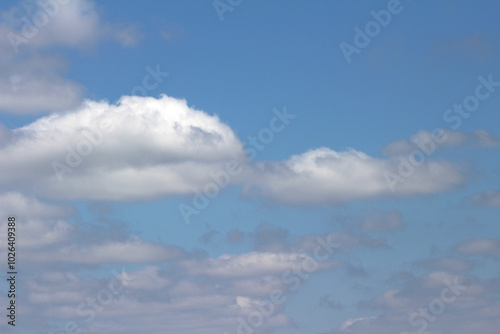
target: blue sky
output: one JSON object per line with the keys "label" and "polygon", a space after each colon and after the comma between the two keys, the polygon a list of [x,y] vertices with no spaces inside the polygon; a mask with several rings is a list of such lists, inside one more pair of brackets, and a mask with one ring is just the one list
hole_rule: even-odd
{"label": "blue sky", "polygon": [[[0,6],[0,153],[1,241],[7,240],[7,216],[16,216],[18,223],[18,316],[15,328],[2,321],[0,331],[16,333],[213,333],[344,334],[379,333],[496,333],[500,325],[500,229],[497,222],[500,205],[500,115],[500,42],[499,4],[485,1],[426,2],[405,0],[340,2],[328,1],[134,1],[46,0],[38,1],[4,1]],[[7,250],[1,247],[2,267],[6,267]],[[2,306],[9,302],[3,293]]]}

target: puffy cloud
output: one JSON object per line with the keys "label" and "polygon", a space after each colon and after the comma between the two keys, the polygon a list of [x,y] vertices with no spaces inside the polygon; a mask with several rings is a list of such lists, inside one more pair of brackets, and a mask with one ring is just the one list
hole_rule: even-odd
{"label": "puffy cloud", "polygon": [[[0,193],[0,211],[3,215],[16,217],[18,224],[22,224],[23,237],[17,241],[22,247],[28,251],[35,250],[45,246],[65,241],[70,237],[72,228],[70,224],[62,218],[69,216],[72,210],[66,207],[44,203],[32,197],[28,197],[16,192]],[[0,233],[0,238],[6,238],[7,222],[5,221],[0,223],[1,228]],[[4,252],[3,248],[0,252]]]}
{"label": "puffy cloud", "polygon": [[31,189],[39,196],[55,198],[122,200],[142,199],[168,195],[190,194],[212,181],[213,174],[226,169],[228,162],[244,158],[242,145],[230,128],[219,120],[217,116],[211,116],[201,111],[188,107],[186,101],[164,96],[157,98],[126,96],[115,105],[104,102],[89,101],[74,112],[53,114],[39,119],[33,123],[13,131],[12,139],[0,149],[0,161],[5,168],[0,183],[12,187]]}
{"label": "puffy cloud", "polygon": [[136,44],[139,35],[134,27],[129,25],[117,25],[104,21],[92,1],[84,0],[63,1],[59,0],[47,0],[39,1],[29,0],[0,13],[2,20],[0,24],[0,50],[3,56],[0,65],[1,72],[0,87],[2,94],[0,101],[0,110],[16,113],[67,110],[75,107],[80,103],[83,90],[82,86],[64,77],[69,67],[65,59],[53,54],[62,48],[83,50],[93,47],[101,40],[112,39],[125,46]]}
{"label": "puffy cloud", "polygon": [[304,205],[336,203],[370,198],[378,196],[401,196],[424,195],[447,190],[460,184],[464,181],[464,177],[453,164],[446,162],[429,161],[413,170],[412,174],[405,178],[401,177],[401,183],[391,189],[390,182],[386,177],[387,173],[397,174],[401,162],[395,159],[383,159],[371,157],[364,153],[352,149],[344,152],[337,152],[327,148],[321,148],[298,155],[292,156],[289,160],[282,162],[269,162],[259,163],[251,170],[246,173],[245,193],[256,193],[282,203],[294,205]]}
{"label": "puffy cloud", "polygon": [[64,78],[69,67],[67,61],[59,57],[53,57],[49,58],[42,55],[20,62],[18,61],[9,61],[7,58],[0,62],[0,70],[4,73],[0,80],[0,89],[2,92],[2,98],[0,101],[0,109],[8,112],[25,113],[49,110],[53,111],[60,110],[65,110],[77,107],[80,103],[83,90],[82,86],[74,82]]}
{"label": "puffy cloud", "polygon": [[68,207],[43,202],[34,197],[29,197],[17,192],[8,192],[6,193],[0,193],[0,211],[8,215],[11,215],[24,218],[58,218],[67,216],[72,213],[73,210]]}
{"label": "puffy cloud", "polygon": [[118,25],[107,22],[102,19],[93,1],[85,0],[78,0],[64,1],[60,0],[34,1],[24,1],[22,5],[13,7],[8,11],[1,13],[4,20],[3,29],[9,31],[6,37],[14,50],[25,48],[43,48],[57,46],[82,49],[92,47],[101,40],[108,38],[116,39],[121,44],[126,46],[135,44],[138,39],[138,32],[130,25]]}

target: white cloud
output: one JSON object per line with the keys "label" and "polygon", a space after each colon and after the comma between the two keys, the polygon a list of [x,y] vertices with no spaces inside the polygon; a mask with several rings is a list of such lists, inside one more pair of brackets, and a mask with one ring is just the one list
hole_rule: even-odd
{"label": "white cloud", "polygon": [[6,193],[0,193],[0,211],[5,214],[9,215],[13,215],[24,218],[34,218],[38,219],[43,218],[49,218],[64,217],[68,215],[73,211],[69,208],[61,205],[56,205],[43,202],[33,197],[28,197],[18,192],[8,192]]}
{"label": "white cloud", "polygon": [[229,126],[222,123],[217,116],[211,116],[201,111],[188,107],[186,101],[164,96],[160,98],[127,97],[122,98],[117,105],[89,101],[74,112],[54,114],[44,117],[25,127],[13,130],[12,139],[0,149],[0,158],[4,171],[0,179],[1,184],[34,191],[39,196],[57,198],[121,200],[142,199],[168,195],[191,194],[214,180],[210,174],[225,170],[228,162],[244,158],[242,145]]}
{"label": "white cloud", "polygon": [[3,21],[2,29],[5,33],[5,39],[2,44],[4,49],[8,41],[11,49],[15,51],[16,47],[20,51],[24,48],[43,48],[59,46],[78,49],[87,49],[96,45],[99,41],[110,38],[115,39],[121,44],[125,46],[136,44],[139,34],[133,26],[124,24],[119,25],[107,22],[102,18],[94,2],[89,0],[76,0],[66,1],[58,0],[40,1],[26,0],[21,4],[1,13]]}
{"label": "white cloud", "polygon": [[392,191],[385,176],[386,172],[397,173],[399,161],[392,159],[383,159],[371,157],[364,153],[352,149],[344,152],[337,152],[327,148],[321,148],[298,155],[292,156],[288,161],[273,163],[274,162],[259,163],[252,170],[247,172],[245,189],[245,193],[257,193],[281,203],[296,205],[325,204],[342,202],[370,198],[378,196],[402,196],[423,195],[448,190],[464,182],[464,177],[452,163],[429,161],[415,169],[414,174],[407,178]]}
{"label": "white cloud", "polygon": [[[14,216],[20,222],[22,222],[23,238],[18,240],[18,244],[25,249],[29,251],[38,249],[45,246],[61,242],[69,238],[72,229],[70,224],[62,219],[70,214],[71,209],[61,206],[44,203],[32,197],[28,197],[16,192],[4,193],[0,195],[0,212],[5,216]],[[5,221],[0,223],[1,228],[0,233],[0,238],[6,238],[7,226],[7,222]]]}
{"label": "white cloud", "polygon": [[32,112],[68,110],[74,108],[80,103],[83,92],[83,86],[64,77],[69,68],[68,62],[64,58],[56,55],[63,49],[71,49],[86,50],[107,39],[113,39],[125,46],[135,45],[138,39],[138,34],[135,28],[129,25],[117,25],[104,21],[92,1],[84,0],[63,1],[59,0],[40,1],[28,0],[1,13],[0,34],[0,50],[2,57],[0,64],[2,75],[0,79],[0,90],[2,94],[0,101],[0,109],[6,112],[23,114]]}
{"label": "white cloud", "polygon": [[0,80],[0,89],[2,92],[2,99],[0,99],[0,109],[10,112],[22,113],[44,110],[66,110],[78,106],[81,100],[82,90],[82,86],[64,78],[69,67],[66,60],[56,56],[48,57],[40,55],[23,61],[11,60],[5,59],[0,62],[0,68],[3,74]]}

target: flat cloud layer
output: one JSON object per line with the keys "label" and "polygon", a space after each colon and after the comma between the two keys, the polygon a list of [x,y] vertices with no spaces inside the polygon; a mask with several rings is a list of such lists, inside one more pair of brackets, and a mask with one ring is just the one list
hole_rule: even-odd
{"label": "flat cloud layer", "polygon": [[141,97],[123,97],[117,105],[101,102],[88,101],[74,112],[54,114],[41,118],[29,125],[6,134],[11,138],[0,147],[0,161],[4,169],[0,181],[5,186],[32,189],[40,196],[55,198],[129,200],[176,194],[187,194],[211,181],[210,174],[224,170],[227,162],[244,158],[242,145],[229,126],[222,123],[217,116],[211,116],[201,111],[188,107],[186,101],[169,97],[163,95],[160,99]]}

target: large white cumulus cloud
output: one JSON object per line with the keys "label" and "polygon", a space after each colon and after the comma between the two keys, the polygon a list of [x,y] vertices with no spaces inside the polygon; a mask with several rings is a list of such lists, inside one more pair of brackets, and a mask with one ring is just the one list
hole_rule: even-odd
{"label": "large white cumulus cloud", "polygon": [[44,197],[86,199],[129,200],[176,194],[187,194],[210,181],[210,173],[222,170],[227,162],[243,159],[243,147],[229,126],[222,123],[217,116],[211,116],[202,111],[188,107],[186,101],[166,96],[159,98],[125,96],[115,105],[104,102],[87,101],[76,111],[69,113],[57,113],[40,119],[29,125],[12,131],[4,136],[8,138],[0,148],[0,161],[4,169],[0,181],[3,186],[24,189]]}

